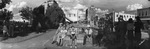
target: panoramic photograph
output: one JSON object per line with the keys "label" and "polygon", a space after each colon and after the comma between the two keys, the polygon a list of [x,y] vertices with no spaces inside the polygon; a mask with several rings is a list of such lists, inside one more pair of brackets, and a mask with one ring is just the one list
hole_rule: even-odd
{"label": "panoramic photograph", "polygon": [[150,49],[150,0],[0,0],[0,49]]}

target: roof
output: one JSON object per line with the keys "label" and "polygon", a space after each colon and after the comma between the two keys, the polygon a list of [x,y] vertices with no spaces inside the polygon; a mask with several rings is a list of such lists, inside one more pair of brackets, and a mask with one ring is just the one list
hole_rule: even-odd
{"label": "roof", "polygon": [[146,8],[138,9],[136,10],[141,10],[150,9],[150,7]]}

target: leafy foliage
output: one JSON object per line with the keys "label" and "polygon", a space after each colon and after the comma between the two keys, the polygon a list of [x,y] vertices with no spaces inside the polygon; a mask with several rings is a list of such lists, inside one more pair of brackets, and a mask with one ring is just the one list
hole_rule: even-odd
{"label": "leafy foliage", "polygon": [[0,0],[3,2],[1,3],[0,4],[0,9],[4,8],[5,6],[6,8],[6,4],[11,4],[9,3],[13,1],[10,0]]}
{"label": "leafy foliage", "polygon": [[104,35],[105,39],[104,37],[104,41],[107,45],[112,44],[114,44],[116,37],[112,30],[113,26],[113,21],[111,16],[107,16],[104,18],[100,18],[99,21],[99,27],[101,31],[102,29],[102,32],[100,32]]}
{"label": "leafy foliage", "polygon": [[51,23],[55,25],[57,25],[62,22],[64,21],[64,17],[65,15],[63,11],[58,5],[55,1],[53,4],[54,5],[52,5],[47,8],[46,15],[50,20]]}
{"label": "leafy foliage", "polygon": [[[22,18],[29,20],[31,18],[33,18],[35,20],[36,18],[36,20],[39,19],[41,20],[44,19],[43,22],[45,22],[45,24],[50,26],[52,29],[54,27],[55,28],[56,27],[57,28],[60,22],[61,23],[65,21],[64,15],[65,16],[64,12],[63,11],[58,5],[55,1],[54,2],[51,6],[47,7],[46,12],[46,14],[44,14],[44,9],[43,11],[44,6],[42,5],[33,9],[33,10],[29,7],[24,8],[20,10],[20,12],[23,17]],[[34,23],[36,21],[33,21],[33,22]],[[52,26],[53,27],[51,27],[51,26]]]}
{"label": "leafy foliage", "polygon": [[13,14],[12,11],[9,11],[5,9],[1,11],[0,12],[0,19],[3,20],[7,20],[7,21],[13,18]]}
{"label": "leafy foliage", "polygon": [[26,8],[22,8],[19,12],[22,14],[20,15],[24,17],[21,18],[28,20],[30,20],[32,17],[33,19],[32,8],[28,7],[24,7]]}
{"label": "leafy foliage", "polygon": [[10,0],[2,0],[3,3],[10,4],[10,2],[13,2]]}

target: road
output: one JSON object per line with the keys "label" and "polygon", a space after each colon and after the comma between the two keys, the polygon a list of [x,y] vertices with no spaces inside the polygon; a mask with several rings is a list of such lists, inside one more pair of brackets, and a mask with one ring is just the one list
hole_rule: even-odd
{"label": "road", "polygon": [[0,49],[29,49],[35,47],[39,47],[37,48],[41,47],[39,48],[44,48],[45,46],[46,45],[50,47],[50,46],[54,47],[52,46],[54,45],[50,44],[52,39],[51,37],[53,37],[53,36],[56,31],[57,30],[52,30],[54,31],[48,31],[44,34],[43,34],[40,36],[33,38],[29,40],[23,41],[18,43],[14,42],[16,43],[6,43],[0,42]]}
{"label": "road", "polygon": [[[51,49],[63,49],[61,48],[65,49],[69,49],[71,48],[63,47],[56,47],[56,45],[51,44],[52,40],[52,38],[54,35],[56,31],[57,30],[50,30],[46,32],[47,33],[41,34],[41,35],[31,39],[19,42],[0,42],[0,49],[46,49],[44,48]],[[85,47],[81,47],[77,49],[88,49],[86,48],[91,49],[98,49],[100,48],[87,47],[83,46]]]}
{"label": "road", "polygon": [[[50,49],[69,49],[71,48],[63,47],[56,47],[56,45],[51,44],[52,40],[52,38],[54,35],[56,31],[57,30],[49,30],[45,33],[40,35],[41,36],[34,37],[34,38],[19,42],[18,43],[16,42],[12,43],[14,42],[10,43],[4,42],[6,43],[2,42],[0,42],[0,49],[47,49],[45,48]],[[77,49],[101,49],[103,48],[93,47],[88,47],[82,46],[84,47],[80,47]],[[147,43],[147,42],[146,41],[146,43]],[[145,43],[145,45],[146,45],[146,44]]]}

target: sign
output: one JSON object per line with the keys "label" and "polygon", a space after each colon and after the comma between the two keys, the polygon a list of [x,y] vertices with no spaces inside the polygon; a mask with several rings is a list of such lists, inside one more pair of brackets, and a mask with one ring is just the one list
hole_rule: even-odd
{"label": "sign", "polygon": [[141,32],[142,34],[141,35],[141,39],[149,39],[149,34],[145,32]]}

